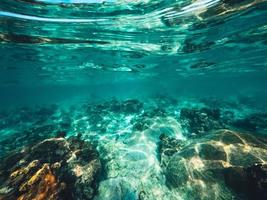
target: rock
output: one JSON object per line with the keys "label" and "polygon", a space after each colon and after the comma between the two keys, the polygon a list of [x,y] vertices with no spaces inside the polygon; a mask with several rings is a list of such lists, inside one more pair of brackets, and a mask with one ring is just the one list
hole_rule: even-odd
{"label": "rock", "polygon": [[98,154],[94,148],[90,143],[83,141],[75,137],[73,137],[68,139],[58,138],[47,139],[33,146],[29,147],[20,152],[14,153],[4,159],[4,160],[0,165],[1,180],[0,178],[1,191],[0,196],[2,200],[17,199],[25,200],[40,199],[44,200],[73,199],[91,199],[94,197],[97,186],[97,177],[101,169],[101,165]]}
{"label": "rock", "polygon": [[231,145],[242,144],[243,146],[244,142],[242,139],[243,138],[238,135],[240,134],[234,134],[234,133],[230,131],[226,131],[226,132],[223,133],[225,134],[222,134],[220,139],[223,143],[227,145],[230,145],[233,144]]}
{"label": "rock", "polygon": [[[22,183],[20,189],[19,187],[19,192],[22,194],[17,198],[20,199],[46,199],[55,200],[53,199],[57,200],[60,193],[62,189],[63,191],[65,186],[64,183],[59,183],[55,176],[52,172],[49,165],[48,164],[44,164],[35,174],[33,174],[32,178]],[[11,174],[11,177],[16,177],[16,175]]]}
{"label": "rock", "polygon": [[224,176],[226,185],[228,185],[232,189],[238,193],[245,193],[248,188],[248,180],[246,172],[244,168],[242,167],[238,167],[238,166],[236,167],[229,167],[224,170]]}
{"label": "rock", "polygon": [[156,108],[146,111],[139,116],[137,118],[133,120],[134,124],[133,125],[133,130],[136,131],[143,131],[151,127],[155,122],[154,122],[156,117],[167,117],[167,114],[165,110],[160,108]]}
{"label": "rock", "polygon": [[225,151],[222,146],[210,144],[202,144],[200,147],[199,152],[199,156],[201,159],[210,160],[218,160],[227,161],[227,155]]}
{"label": "rock", "polygon": [[267,198],[267,165],[266,163],[264,164],[255,164],[247,168],[246,167],[246,171],[248,179],[248,186],[249,190],[247,191],[250,199],[252,200],[253,199],[266,200]]}
{"label": "rock", "polygon": [[143,131],[149,128],[153,123],[154,122],[150,119],[142,116],[141,117],[136,120],[135,118],[134,122],[133,129],[135,131]]}
{"label": "rock", "polygon": [[[162,166],[166,177],[166,182],[168,186],[180,192],[185,195],[184,198],[195,199],[195,195],[198,195],[197,199],[223,199],[221,198],[231,199],[238,196],[234,191],[244,193],[246,187],[254,187],[253,191],[256,191],[264,197],[266,185],[266,169],[265,165],[249,168],[256,163],[267,161],[267,151],[266,138],[243,133],[226,130],[219,130],[195,139],[192,139],[189,144],[180,140],[180,145],[173,143],[173,148],[177,148],[177,152],[172,152],[169,157],[165,157],[166,168],[163,164]],[[161,145],[161,157],[172,145],[163,145],[164,141]],[[167,136],[162,136],[161,140],[166,141],[170,140]],[[253,186],[246,186],[251,184],[253,181]],[[254,188],[258,185],[258,188]]]}
{"label": "rock", "polygon": [[220,119],[220,110],[218,109],[210,109],[208,108],[196,109],[182,108],[180,114],[180,119],[184,122],[183,126],[188,129],[190,133],[194,133],[197,134],[202,133],[216,129],[220,129],[225,127],[223,123]]}
{"label": "rock", "polygon": [[247,198],[251,200],[255,199],[259,200],[263,200],[267,199],[267,164],[254,164],[250,166],[245,168],[246,167],[230,167],[225,169],[224,172],[224,176],[226,185],[236,192],[238,195],[249,197]]}
{"label": "rock", "polygon": [[175,156],[171,157],[167,167],[166,176],[167,184],[174,187],[179,187],[183,185],[187,182],[189,181],[190,177],[186,159],[180,156],[175,154]]}

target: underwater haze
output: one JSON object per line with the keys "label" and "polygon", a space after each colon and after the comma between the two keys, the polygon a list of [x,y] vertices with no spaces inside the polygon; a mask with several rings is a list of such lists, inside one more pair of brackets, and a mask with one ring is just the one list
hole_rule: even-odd
{"label": "underwater haze", "polygon": [[0,184],[0,200],[7,200],[142,200],[267,200],[267,0],[76,0],[1,0],[0,5]]}

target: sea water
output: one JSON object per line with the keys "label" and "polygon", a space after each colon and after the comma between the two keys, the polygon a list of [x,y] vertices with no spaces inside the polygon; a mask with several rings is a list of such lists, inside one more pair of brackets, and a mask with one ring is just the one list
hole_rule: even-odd
{"label": "sea water", "polygon": [[[247,0],[243,1],[227,0],[112,0],[106,1],[92,0],[1,0],[0,7],[0,140],[1,176],[6,178],[0,178],[0,199],[154,199],[256,199],[244,190],[230,187],[237,184],[227,184],[227,177],[207,179],[218,159],[201,157],[201,149],[211,153],[203,145],[211,144],[217,148],[221,145],[228,156],[217,169],[222,170],[231,167],[246,169],[257,163],[266,166],[267,101],[267,5],[265,0]],[[50,182],[27,182],[31,168],[19,181],[9,180],[13,171],[28,167],[20,165],[28,159],[21,156],[19,161],[7,165],[6,157],[32,148],[46,140],[60,138],[67,140],[76,136],[81,140],[90,143],[98,154],[97,159],[101,161],[101,168],[94,180],[94,187],[82,182],[83,188],[93,188],[89,196],[78,197],[74,191],[77,184],[72,188],[65,189],[73,196],[62,197],[59,189],[51,186]],[[234,140],[227,144],[212,137],[215,131],[230,130],[244,141],[235,146]],[[247,139],[241,133],[259,137],[260,145]],[[258,192],[264,200],[267,191],[266,185]],[[41,188],[44,183],[46,191],[37,193],[33,188]],[[165,155],[165,141],[172,151]],[[78,171],[77,166],[69,171],[83,174],[83,170]],[[29,184],[28,189],[20,189],[23,182]],[[260,177],[266,180],[267,168]],[[52,174],[61,182],[61,178],[52,170]],[[240,162],[246,155],[249,161]],[[228,158],[230,154],[234,157],[236,162]],[[234,147],[244,150],[243,155]],[[192,149],[193,154],[183,153]],[[28,154],[32,156],[34,150],[29,150]],[[257,160],[252,162],[251,155]],[[90,152],[84,156],[90,157]]]}

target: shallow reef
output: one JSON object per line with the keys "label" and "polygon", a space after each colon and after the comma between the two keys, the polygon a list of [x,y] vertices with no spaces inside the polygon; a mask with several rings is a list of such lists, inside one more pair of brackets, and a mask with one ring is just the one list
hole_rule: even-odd
{"label": "shallow reef", "polygon": [[206,99],[199,100],[193,99],[174,99],[162,96],[144,100],[130,99],[122,100],[114,99],[98,102],[85,101],[74,105],[57,105],[19,108],[11,110],[1,110],[0,115],[1,120],[0,129],[1,136],[0,143],[0,156],[2,161],[0,165],[0,199],[6,200],[15,199],[25,200],[88,199],[101,200],[110,199],[114,200],[121,199],[137,200],[168,199],[255,199],[259,200],[267,198],[267,160],[266,111],[251,109],[248,105],[224,101],[216,100],[216,104]]}
{"label": "shallow reef", "polygon": [[97,178],[101,170],[101,165],[97,151],[93,147],[89,142],[83,141],[76,137],[71,137],[67,139],[61,138],[55,138],[47,139],[35,145],[28,147],[28,146],[21,151],[12,153],[4,159],[0,166],[1,199],[26,199],[92,199],[97,186]]}

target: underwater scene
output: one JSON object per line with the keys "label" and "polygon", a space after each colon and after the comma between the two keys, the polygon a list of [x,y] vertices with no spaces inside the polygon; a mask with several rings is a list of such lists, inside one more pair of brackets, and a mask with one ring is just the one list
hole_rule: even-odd
{"label": "underwater scene", "polygon": [[267,200],[267,0],[261,0],[1,0],[0,5],[0,200]]}

